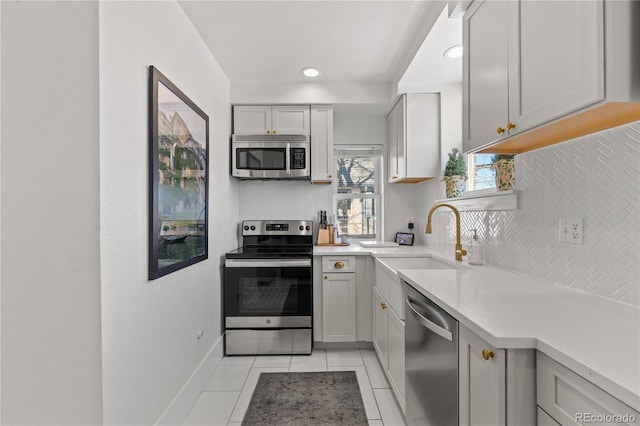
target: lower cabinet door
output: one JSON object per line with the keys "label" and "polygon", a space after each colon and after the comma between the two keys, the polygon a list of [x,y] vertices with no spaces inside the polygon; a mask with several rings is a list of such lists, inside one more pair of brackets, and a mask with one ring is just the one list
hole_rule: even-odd
{"label": "lower cabinet door", "polygon": [[322,288],[323,300],[323,342],[356,342],[356,282],[354,273],[323,273],[323,280]]}
{"label": "lower cabinet door", "polygon": [[388,368],[391,385],[397,397],[400,406],[403,412],[405,412],[405,329],[405,324],[395,313],[392,309],[387,309],[388,315]]}
{"label": "lower cabinet door", "polygon": [[506,387],[505,383],[506,371],[506,361],[504,348],[499,350],[489,345],[482,339],[464,327],[460,327],[459,350],[459,425],[489,425],[500,426],[506,424]]}
{"label": "lower cabinet door", "polygon": [[388,308],[376,288],[374,288],[373,301],[373,314],[374,320],[373,343],[375,349],[380,361],[382,367],[386,370],[388,369],[388,349],[389,345],[388,338],[388,327],[387,312]]}

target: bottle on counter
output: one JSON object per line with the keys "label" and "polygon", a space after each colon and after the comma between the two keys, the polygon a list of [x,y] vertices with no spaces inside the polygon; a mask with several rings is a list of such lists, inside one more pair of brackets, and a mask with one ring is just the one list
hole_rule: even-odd
{"label": "bottle on counter", "polygon": [[480,265],[484,264],[484,247],[479,241],[477,233],[477,229],[473,229],[474,234],[473,235],[472,240],[468,248],[468,263],[474,265]]}

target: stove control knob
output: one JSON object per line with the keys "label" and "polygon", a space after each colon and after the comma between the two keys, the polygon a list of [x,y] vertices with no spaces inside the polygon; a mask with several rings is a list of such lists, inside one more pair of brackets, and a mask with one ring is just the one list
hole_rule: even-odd
{"label": "stove control knob", "polygon": [[253,231],[257,228],[253,225],[251,225],[250,229]]}
{"label": "stove control knob", "polygon": [[308,231],[312,228],[308,225],[306,227],[307,232]]}
{"label": "stove control knob", "polygon": [[245,231],[249,230],[249,226],[247,225],[245,225],[244,228]]}
{"label": "stove control knob", "polygon": [[300,231],[303,231],[304,230],[304,226],[302,225],[300,225],[299,228]]}

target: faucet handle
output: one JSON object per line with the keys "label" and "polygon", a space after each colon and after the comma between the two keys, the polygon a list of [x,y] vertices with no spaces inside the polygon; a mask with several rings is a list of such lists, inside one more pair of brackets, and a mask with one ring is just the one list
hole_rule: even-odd
{"label": "faucet handle", "polygon": [[455,259],[457,261],[462,261],[462,257],[467,255],[467,251],[461,247],[457,249],[456,248],[455,254],[456,252]]}

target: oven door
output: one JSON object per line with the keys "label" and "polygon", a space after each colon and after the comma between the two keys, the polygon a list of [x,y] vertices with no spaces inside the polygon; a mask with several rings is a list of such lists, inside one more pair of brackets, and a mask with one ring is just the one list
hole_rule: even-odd
{"label": "oven door", "polygon": [[309,156],[309,144],[305,136],[300,136],[304,141],[287,140],[273,141],[241,141],[234,139],[232,145],[232,176],[245,179],[304,179],[310,177]]}
{"label": "oven door", "polygon": [[227,259],[225,263],[224,297],[225,323],[226,328],[311,328],[312,300],[312,276],[311,259],[304,259]]}

